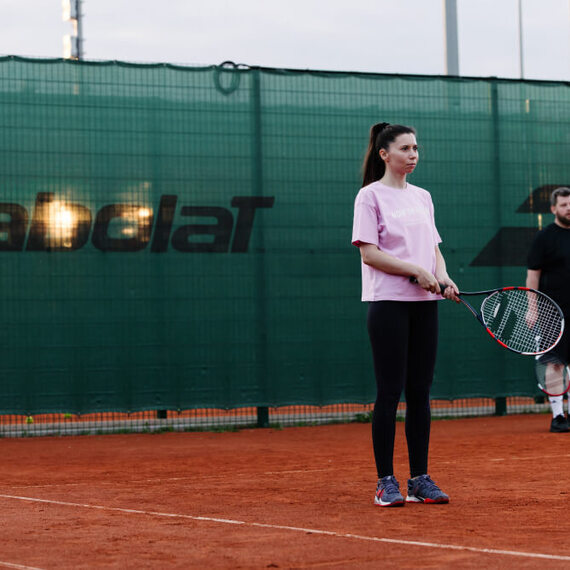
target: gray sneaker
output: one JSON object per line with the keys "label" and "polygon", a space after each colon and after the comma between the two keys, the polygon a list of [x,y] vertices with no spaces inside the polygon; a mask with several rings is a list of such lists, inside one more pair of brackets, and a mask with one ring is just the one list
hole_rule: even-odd
{"label": "gray sneaker", "polygon": [[430,477],[426,474],[408,480],[408,492],[406,500],[408,502],[419,502],[429,504],[443,504],[449,502],[449,496],[440,490],[438,486],[432,481]]}
{"label": "gray sneaker", "polygon": [[374,502],[375,505],[383,507],[389,507],[404,506],[404,500],[399,489],[399,484],[395,477],[392,475],[381,478],[378,482]]}

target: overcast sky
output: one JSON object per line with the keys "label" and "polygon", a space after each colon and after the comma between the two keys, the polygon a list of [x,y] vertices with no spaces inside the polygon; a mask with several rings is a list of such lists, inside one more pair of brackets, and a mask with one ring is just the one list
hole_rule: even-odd
{"label": "overcast sky", "polygon": [[[83,0],[85,59],[217,65],[225,61],[270,67],[414,74],[445,74],[443,0],[248,0]],[[518,0],[457,0],[460,74],[467,76],[520,77],[519,48]],[[524,76],[529,79],[570,80],[570,0],[522,0]],[[0,0],[0,55],[62,57],[62,36],[71,32],[71,24],[62,22],[61,0]]]}

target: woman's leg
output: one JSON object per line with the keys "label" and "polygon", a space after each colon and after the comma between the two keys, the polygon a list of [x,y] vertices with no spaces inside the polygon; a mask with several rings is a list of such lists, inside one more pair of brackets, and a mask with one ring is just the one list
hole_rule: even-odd
{"label": "woman's leg", "polygon": [[405,387],[406,407],[406,418],[405,427],[408,449],[410,472],[412,478],[420,475],[427,474],[431,418],[430,403],[430,389],[432,384],[436,358],[438,335],[438,322],[437,301],[410,303],[410,324],[407,374]]}
{"label": "woman's leg", "polygon": [[372,427],[372,435],[374,454],[379,479],[393,474],[393,457],[395,433],[395,426],[397,407],[405,384],[408,346],[408,307],[411,303],[392,301],[377,301],[369,304],[368,315],[368,331],[371,344],[377,388],[377,396],[373,412]]}

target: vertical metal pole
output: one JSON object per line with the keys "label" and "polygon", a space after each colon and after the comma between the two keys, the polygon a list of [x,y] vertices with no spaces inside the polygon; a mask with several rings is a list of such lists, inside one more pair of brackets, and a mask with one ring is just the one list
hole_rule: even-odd
{"label": "vertical metal pole", "polygon": [[[267,343],[266,320],[266,302],[265,271],[262,213],[258,212],[257,242],[261,251],[255,252],[255,287],[256,319],[257,333],[256,337],[257,347],[256,353],[257,357],[258,385],[264,387],[264,397],[267,397]],[[252,69],[252,112],[253,116],[252,165],[252,188],[254,196],[263,196],[263,168],[262,131],[261,78],[259,69]],[[257,427],[269,427],[269,407],[260,405],[257,409]]]}
{"label": "vertical metal pole", "polygon": [[[495,214],[495,221],[498,231],[502,226],[501,166],[500,147],[501,149],[499,106],[498,82],[491,78],[491,119],[493,142],[493,155],[492,159],[493,185],[496,203]],[[505,396],[497,396],[495,399],[495,415],[501,416],[507,414],[507,400]],[[505,373],[505,359],[502,353],[497,357],[501,358],[500,377],[504,379]],[[505,247],[503,235],[499,230],[498,236],[500,240],[498,246],[501,250]],[[503,282],[502,277],[502,265],[498,269],[499,274],[496,282]]]}
{"label": "vertical metal pole", "polygon": [[519,58],[520,78],[524,80],[524,61],[523,38],[523,32],[522,9],[522,0],[518,0],[518,12],[519,34]]}
{"label": "vertical metal pole", "polygon": [[495,400],[495,415],[499,416],[503,416],[507,414],[507,401],[506,397],[497,397]]}
{"label": "vertical metal pole", "polygon": [[82,61],[84,52],[83,45],[82,17],[82,0],[77,0],[77,44],[78,48],[77,59]]}
{"label": "vertical metal pole", "polygon": [[[493,186],[496,206],[494,220],[498,231],[502,225],[502,198],[501,191],[502,187],[501,180],[501,159],[500,155],[501,147],[500,117],[499,112],[499,104],[498,81],[493,77],[490,81],[491,126],[493,139],[492,144],[493,153],[492,162]],[[498,282],[502,282],[502,265],[498,267],[499,274],[498,276]],[[498,247],[504,247],[502,238]]]}
{"label": "vertical metal pole", "polygon": [[457,7],[456,0],[444,0],[445,4],[444,9],[445,33],[445,46],[446,68],[446,74],[455,76],[459,75],[458,35],[457,22]]}

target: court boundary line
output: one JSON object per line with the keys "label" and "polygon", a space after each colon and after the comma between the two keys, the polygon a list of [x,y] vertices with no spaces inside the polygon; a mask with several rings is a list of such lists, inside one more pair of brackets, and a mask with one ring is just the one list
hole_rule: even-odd
{"label": "court boundary line", "polygon": [[0,567],[17,569],[18,570],[42,570],[41,568],[28,566],[19,564],[2,561],[0,561]]}
{"label": "court boundary line", "polygon": [[396,544],[406,546],[416,546],[435,549],[471,552],[479,554],[485,554],[520,557],[525,558],[562,561],[570,561],[570,556],[527,552],[449,544],[369,536],[293,526],[242,521],[231,519],[174,513],[166,513],[158,511],[151,511],[71,502],[4,494],[0,494],[0,498],[39,503],[106,511],[166,518],[177,518],[196,521],[217,523],[259,528],[282,530],[333,537],[354,539],[363,541]]}

